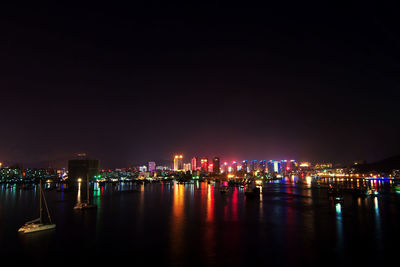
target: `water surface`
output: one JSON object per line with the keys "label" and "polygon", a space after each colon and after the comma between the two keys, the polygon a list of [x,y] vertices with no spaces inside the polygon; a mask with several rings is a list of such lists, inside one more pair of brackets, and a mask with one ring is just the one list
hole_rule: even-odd
{"label": "water surface", "polygon": [[205,182],[190,184],[165,183],[141,185],[124,184],[116,185],[108,184],[102,188],[96,185],[91,199],[99,207],[94,210],[83,211],[72,210],[75,203],[86,198],[86,191],[83,187],[79,192],[60,193],[55,190],[45,192],[52,217],[57,225],[56,230],[24,235],[17,233],[18,228],[27,221],[38,217],[38,188],[25,190],[18,186],[0,185],[0,254],[4,257],[12,258],[15,263],[37,264],[48,266],[60,263],[73,265],[92,264],[113,264],[146,265],[155,263],[171,266],[201,265],[205,266],[216,265],[236,266],[258,264],[276,266],[335,266],[349,263],[364,264],[385,263],[397,258],[397,241],[400,237],[399,223],[400,215],[399,211],[400,195],[395,192],[392,185],[384,182],[376,182],[372,184],[381,193],[379,197],[358,198],[346,193],[344,204],[337,204],[328,198],[325,187],[312,188],[309,179],[286,178],[275,183],[266,184],[259,198],[248,199],[241,188],[231,186],[228,195],[221,194],[219,190],[220,184],[213,185]]}

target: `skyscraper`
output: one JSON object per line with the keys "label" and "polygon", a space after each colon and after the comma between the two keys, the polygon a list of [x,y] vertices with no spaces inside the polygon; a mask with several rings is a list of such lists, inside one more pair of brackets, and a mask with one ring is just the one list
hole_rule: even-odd
{"label": "skyscraper", "polygon": [[184,163],[183,166],[184,166],[184,170],[185,172],[190,171],[191,171],[191,163]]}
{"label": "skyscraper", "polygon": [[86,180],[86,178],[93,179],[94,176],[99,174],[100,172],[100,165],[99,160],[93,159],[76,159],[72,160],[68,160],[68,179],[71,183],[75,183],[78,179]]}
{"label": "skyscraper", "polygon": [[256,170],[257,168],[257,161],[255,160],[251,160],[253,161],[250,161],[249,167],[249,171],[252,172]]}
{"label": "skyscraper", "polygon": [[294,160],[282,160],[281,163],[281,167],[282,171],[291,171],[296,170],[297,164],[298,163]]}
{"label": "skyscraper", "polygon": [[214,157],[213,160],[213,173],[216,174],[220,174],[220,159],[218,157]]}
{"label": "skyscraper", "polygon": [[245,173],[249,172],[248,171],[248,164],[247,160],[243,160],[242,163],[242,171]]}
{"label": "skyscraper", "polygon": [[200,162],[201,164],[201,170],[205,172],[208,172],[208,159],[206,158],[201,158]]}
{"label": "skyscraper", "polygon": [[174,171],[182,171],[184,169],[183,166],[183,156],[181,155],[175,155],[174,160]]}
{"label": "skyscraper", "polygon": [[231,165],[232,169],[232,172],[236,174],[236,173],[238,169],[238,165],[236,161],[232,161]]}
{"label": "skyscraper", "polygon": [[221,170],[221,172],[226,173],[228,172],[229,165],[228,162],[225,161],[220,168]]}
{"label": "skyscraper", "polygon": [[259,171],[263,171],[262,172],[266,171],[267,167],[266,162],[266,160],[263,160],[259,161],[259,162],[257,170]]}
{"label": "skyscraper", "polygon": [[213,164],[212,163],[208,165],[208,172],[211,173],[212,173],[214,169],[213,168]]}
{"label": "skyscraper", "polygon": [[191,168],[193,171],[197,169],[197,161],[198,161],[196,157],[193,157],[191,160]]}
{"label": "skyscraper", "polygon": [[156,169],[156,163],[154,162],[149,162],[148,165],[149,169],[148,167],[149,172],[154,172]]}
{"label": "skyscraper", "polygon": [[281,162],[279,161],[274,160],[270,160],[269,162],[268,160],[268,172],[273,173],[280,173],[281,171]]}

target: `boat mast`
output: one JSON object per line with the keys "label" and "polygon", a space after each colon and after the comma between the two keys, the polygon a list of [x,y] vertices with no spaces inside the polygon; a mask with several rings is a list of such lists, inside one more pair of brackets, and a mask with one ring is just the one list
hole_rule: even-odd
{"label": "boat mast", "polygon": [[89,178],[88,174],[86,174],[87,178],[86,176],[87,180],[87,204],[89,204]]}
{"label": "boat mast", "polygon": [[40,201],[40,222],[42,225],[42,180],[40,179],[39,191]]}
{"label": "boat mast", "polygon": [[52,223],[48,207],[47,202],[44,195],[44,193],[42,190],[43,197],[43,201],[44,201],[47,213],[50,224],[52,224]]}

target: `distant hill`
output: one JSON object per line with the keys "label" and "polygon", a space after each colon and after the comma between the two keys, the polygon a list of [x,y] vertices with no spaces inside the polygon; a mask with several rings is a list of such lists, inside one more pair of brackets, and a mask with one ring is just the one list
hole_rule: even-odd
{"label": "distant hill", "polygon": [[374,171],[388,173],[392,172],[393,169],[400,169],[400,155],[397,155],[374,163],[370,163],[354,165],[353,168],[354,168],[359,172],[364,173],[362,172],[367,172]]}

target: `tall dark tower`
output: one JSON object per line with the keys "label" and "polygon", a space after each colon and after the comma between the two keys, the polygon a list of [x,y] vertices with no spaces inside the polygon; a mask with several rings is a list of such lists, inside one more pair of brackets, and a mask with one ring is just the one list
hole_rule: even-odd
{"label": "tall dark tower", "polygon": [[216,174],[220,174],[220,159],[218,157],[214,157],[213,160],[213,173]]}
{"label": "tall dark tower", "polygon": [[99,174],[100,172],[100,165],[99,160],[94,159],[90,159],[84,158],[86,159],[77,159],[69,160],[68,163],[68,180],[71,185],[73,185],[77,183],[79,178],[80,179],[85,182],[87,178],[92,180],[94,176]]}

